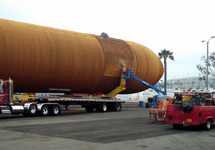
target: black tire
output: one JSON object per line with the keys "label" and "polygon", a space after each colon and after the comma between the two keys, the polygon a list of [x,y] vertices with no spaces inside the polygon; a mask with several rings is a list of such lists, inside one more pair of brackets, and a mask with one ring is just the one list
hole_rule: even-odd
{"label": "black tire", "polygon": [[59,105],[53,105],[51,108],[51,115],[56,116],[60,114],[61,113],[61,109]]}
{"label": "black tire", "polygon": [[87,112],[93,112],[94,108],[95,107],[88,105],[90,106],[86,106],[85,109]]}
{"label": "black tire", "polygon": [[30,116],[35,116],[37,112],[37,105],[35,104],[31,104],[29,108],[29,113],[28,111],[29,115]]}
{"label": "black tire", "polygon": [[173,124],[173,127],[176,129],[182,129],[183,125],[184,124]]}
{"label": "black tire", "polygon": [[115,103],[113,107],[113,110],[116,111],[121,111],[121,103]]}
{"label": "black tire", "polygon": [[210,130],[211,126],[211,121],[212,120],[208,119],[205,124],[201,125],[203,126],[203,129],[208,130]]}
{"label": "black tire", "polygon": [[48,116],[49,114],[49,107],[47,105],[43,105],[41,109],[41,112],[40,112],[42,116]]}
{"label": "black tire", "polygon": [[148,108],[149,108],[149,103],[146,103],[145,107]]}
{"label": "black tire", "polygon": [[107,110],[107,104],[106,103],[102,103],[101,105],[100,103],[96,109],[97,111],[102,112],[106,112]]}
{"label": "black tire", "polygon": [[36,116],[37,112],[38,108],[37,110],[37,105],[35,104],[31,104],[29,108],[30,109],[26,111],[21,114],[25,117],[32,117]]}

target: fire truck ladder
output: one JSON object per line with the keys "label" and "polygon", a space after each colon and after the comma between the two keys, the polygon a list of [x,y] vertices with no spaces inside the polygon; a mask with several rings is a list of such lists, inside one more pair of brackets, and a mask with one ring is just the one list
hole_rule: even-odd
{"label": "fire truck ladder", "polygon": [[166,95],[166,92],[154,87],[154,86],[140,79],[133,75],[134,70],[133,67],[130,71],[129,75],[121,78],[126,79],[134,79],[149,87],[150,88],[154,89],[159,95],[164,94],[162,95]]}

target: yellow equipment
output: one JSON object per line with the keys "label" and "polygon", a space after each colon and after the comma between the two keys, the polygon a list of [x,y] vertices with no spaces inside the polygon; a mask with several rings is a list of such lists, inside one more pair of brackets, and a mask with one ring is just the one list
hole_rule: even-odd
{"label": "yellow equipment", "polygon": [[113,90],[107,94],[101,97],[114,97],[121,92],[126,89],[126,79],[123,79],[123,77],[125,77],[124,71],[123,71],[125,67],[125,66],[124,62],[121,62],[120,67],[121,65],[121,76],[120,85]]}

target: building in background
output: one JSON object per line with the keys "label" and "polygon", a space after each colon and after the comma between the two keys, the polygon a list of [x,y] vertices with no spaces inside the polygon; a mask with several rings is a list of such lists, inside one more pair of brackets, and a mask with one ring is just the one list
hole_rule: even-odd
{"label": "building in background", "polygon": [[[178,88],[182,89],[186,89],[190,88],[195,89],[203,89],[203,91],[206,87],[206,82],[205,77],[188,77],[184,78],[179,78],[171,79],[167,80],[167,89],[174,89]],[[214,77],[210,77],[208,78],[209,82],[209,88],[215,89],[215,79]],[[164,83],[165,82],[161,81],[158,84],[158,86],[161,90],[164,86]]]}

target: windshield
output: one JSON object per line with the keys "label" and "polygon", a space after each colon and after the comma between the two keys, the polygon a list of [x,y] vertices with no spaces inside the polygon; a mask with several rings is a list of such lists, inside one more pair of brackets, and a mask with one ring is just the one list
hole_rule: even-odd
{"label": "windshield", "polygon": [[3,80],[0,80],[0,93],[4,92],[3,91]]}

